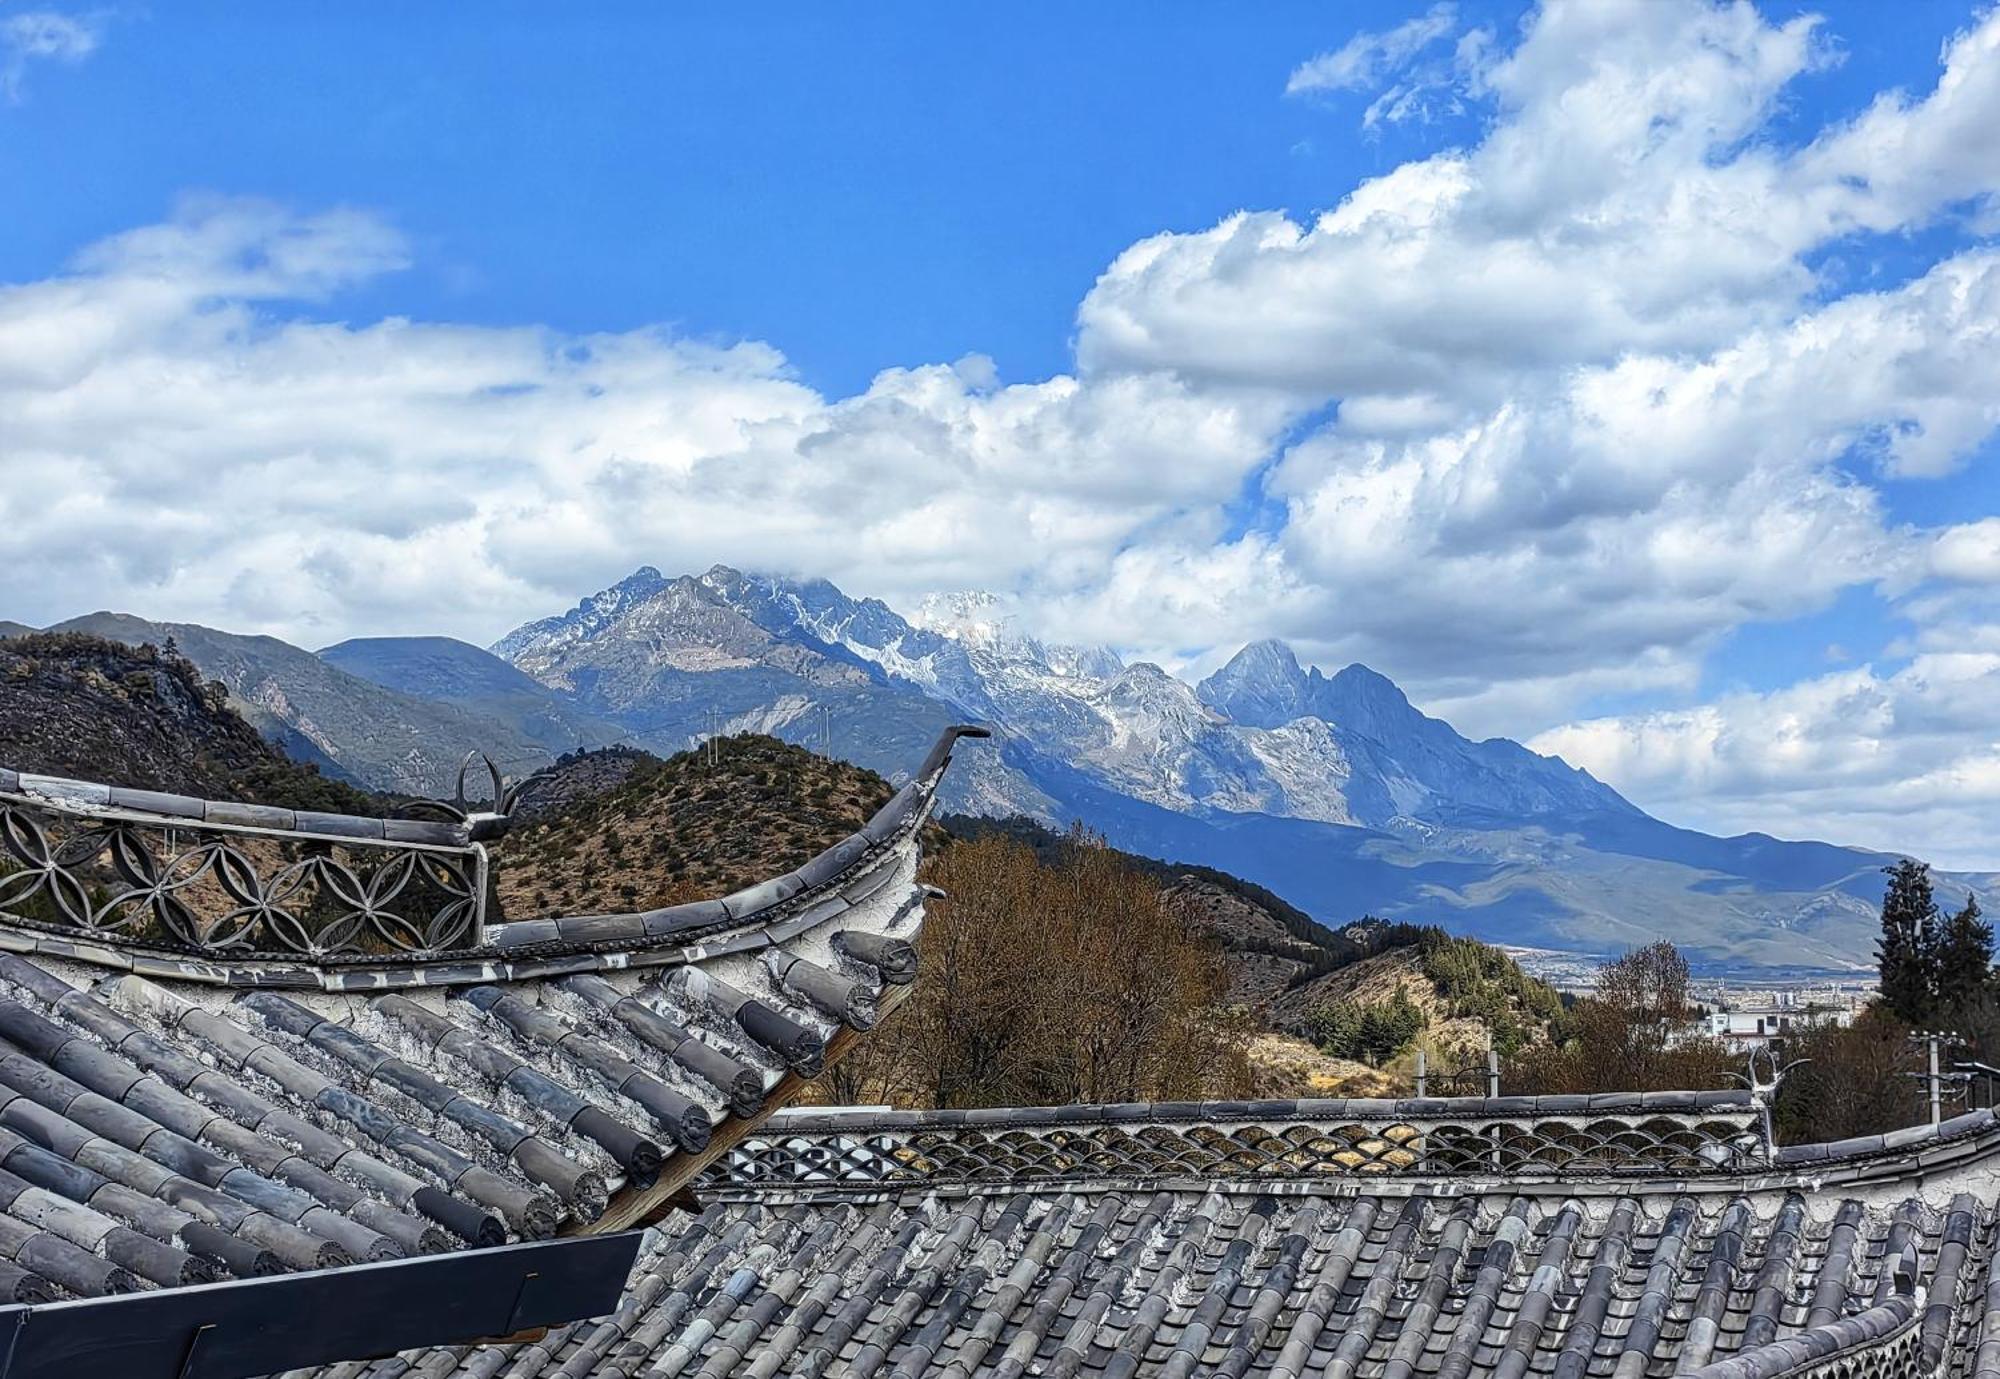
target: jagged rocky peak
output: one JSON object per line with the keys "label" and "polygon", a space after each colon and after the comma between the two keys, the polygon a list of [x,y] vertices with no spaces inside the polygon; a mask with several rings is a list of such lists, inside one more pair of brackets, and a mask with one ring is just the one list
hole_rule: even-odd
{"label": "jagged rocky peak", "polygon": [[1154,663],[1141,661],[1122,668],[1118,674],[1097,689],[1091,700],[1113,716],[1114,721],[1129,730],[1145,724],[1155,731],[1172,726],[1183,737],[1204,726],[1222,723],[1222,716],[1199,700],[1192,688]]}
{"label": "jagged rocky peak", "polygon": [[1391,740],[1439,722],[1417,710],[1394,681],[1364,665],[1354,662],[1328,678],[1315,667],[1303,667],[1289,644],[1279,639],[1265,639],[1247,644],[1221,668],[1201,682],[1197,691],[1203,702],[1239,724],[1272,729],[1301,718],[1316,717],[1377,740]]}
{"label": "jagged rocky peak", "polygon": [[1200,682],[1196,692],[1203,702],[1235,722],[1249,726],[1273,728],[1307,715],[1309,680],[1289,645],[1280,639],[1264,639],[1244,645],[1224,666]]}
{"label": "jagged rocky peak", "polygon": [[654,566],[645,565],[611,586],[584,599],[568,612],[523,624],[489,648],[494,655],[516,664],[526,655],[549,652],[561,646],[587,638],[617,619],[632,607],[652,597],[668,586],[669,580]]}
{"label": "jagged rocky peak", "polygon": [[1431,724],[1444,725],[1415,708],[1396,682],[1364,665],[1354,662],[1327,679],[1313,672],[1312,709],[1318,716],[1340,723],[1357,732],[1383,741]]}
{"label": "jagged rocky peak", "polygon": [[1093,680],[1107,680],[1115,678],[1125,669],[1125,663],[1114,650],[1105,646],[1052,645],[1045,648],[1050,666],[1057,674],[1074,679]]}
{"label": "jagged rocky peak", "polygon": [[719,564],[700,576],[700,584],[777,636],[801,633],[830,644],[844,644],[857,651],[878,651],[899,642],[913,628],[878,598],[853,599],[824,577],[799,580],[774,575],[746,574]]}

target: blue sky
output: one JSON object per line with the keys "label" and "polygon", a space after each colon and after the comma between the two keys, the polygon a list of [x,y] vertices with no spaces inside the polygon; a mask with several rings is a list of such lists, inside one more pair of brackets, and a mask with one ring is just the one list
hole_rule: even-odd
{"label": "blue sky", "polygon": [[[161,218],[188,189],[255,194],[310,208],[348,203],[385,213],[422,248],[417,267],[342,298],[341,311],[601,331],[665,322],[696,335],[773,341],[807,382],[832,396],[856,392],[882,367],[986,353],[1011,380],[1067,370],[1076,303],[1120,249],[1158,230],[1197,230],[1240,208],[1323,208],[1358,181],[1474,130],[1483,112],[1357,134],[1365,92],[1286,101],[1276,95],[1302,56],[1429,9],[1428,4],[1332,5],[1260,5],[1255,23],[1214,4],[1032,5],[991,9],[856,5],[797,6],[776,22],[750,24],[692,6],[596,5],[590,24],[542,5],[496,4],[476,26],[442,7],[360,4],[327,9],[190,4],[101,14],[102,46],[73,70],[36,66],[0,128],[0,173],[22,209],[0,244],[0,280],[17,281],[56,272],[82,244]],[[1768,14],[1824,13],[1849,57],[1800,83],[1787,124],[1804,131],[1863,106],[1881,87],[1933,81],[1939,41],[1967,18],[1965,4],[1771,6]],[[1520,5],[1465,4],[1466,22],[1512,27]]]}
{"label": "blue sky", "polygon": [[353,310],[600,330],[671,321],[696,334],[777,341],[807,382],[836,395],[860,390],[881,367],[986,352],[1009,377],[1040,377],[1067,369],[1075,303],[1119,249],[1158,229],[1203,227],[1241,206],[1310,206],[1394,162],[1405,139],[1359,140],[1319,107],[1274,98],[1289,69],[1342,28],[1322,5],[1273,6],[1252,26],[1205,6],[1045,6],[995,11],[796,6],[779,24],[733,24],[694,7],[604,6],[586,26],[541,6],[497,6],[475,27],[442,10],[360,5],[331,12],[191,6],[111,24],[86,69],[38,73],[10,117],[0,171],[38,207],[6,240],[0,266],[11,280],[54,271],[82,244],[161,216],[187,187],[250,192],[310,206],[347,202],[383,209],[426,250],[421,267],[349,300]]}
{"label": "blue sky", "polygon": [[[1284,635],[1323,663],[1365,658],[1471,730],[1535,738],[1684,819],[1879,840],[1919,816],[1969,858],[2000,819],[2000,724],[1966,706],[2000,683],[1962,658],[2000,652],[1985,557],[2000,499],[1979,325],[1998,171],[1976,137],[1995,76],[1991,18],[1973,4],[1551,5],[1190,6],[799,7],[756,25],[660,6],[488,6],[477,25],[437,7],[92,7],[0,2],[0,175],[16,207],[0,250],[0,391],[0,459],[68,496],[54,506],[0,498],[13,568],[0,614],[41,622],[104,603],[325,642],[353,632],[441,630],[484,641],[639,564],[785,566],[899,601],[969,583],[1011,594],[1037,627],[1199,672],[1253,636]],[[1388,205],[1372,223],[1313,228],[1357,193]],[[1907,764],[1858,785],[1842,760],[1902,753]],[[197,492],[227,476],[224,511]],[[1788,730],[1821,747],[1768,750]]]}

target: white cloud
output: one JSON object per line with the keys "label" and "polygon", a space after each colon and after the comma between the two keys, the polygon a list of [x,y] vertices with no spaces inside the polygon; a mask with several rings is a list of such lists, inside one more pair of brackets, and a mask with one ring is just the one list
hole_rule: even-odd
{"label": "white cloud", "polygon": [[[1685,686],[1716,641],[1739,624],[1812,611],[1855,582],[1901,588],[1923,562],[1908,533],[1885,521],[1877,475],[1932,476],[1959,466],[2000,420],[1990,324],[2000,310],[2000,277],[1991,252],[1968,246],[1905,287],[1829,300],[1812,256],[1862,231],[1915,227],[1979,202],[2000,186],[2000,149],[1965,134],[2000,96],[2000,20],[1991,15],[1947,44],[1939,87],[1924,97],[1889,96],[1789,153],[1760,137],[1791,81],[1828,60],[1815,19],[1769,24],[1752,7],[1635,3],[1548,4],[1485,74],[1499,114],[1481,143],[1399,166],[1312,220],[1246,212],[1202,233],[1160,235],[1129,248],[1101,277],[1079,311],[1079,357],[1087,376],[1168,372],[1206,387],[1283,386],[1306,408],[1337,402],[1338,420],[1293,446],[1271,476],[1289,517],[1273,543],[1288,580],[1307,592],[1277,607],[1246,590],[1252,608],[1330,655],[1380,659],[1489,727],[1478,685],[1518,715],[1525,682],[1548,688],[1540,712],[1559,711],[1577,686],[1626,676],[1624,688]],[[1922,174],[1905,163],[1945,149]]]}
{"label": "white cloud", "polygon": [[2000,814],[2000,652],[1927,653],[1889,675],[1866,667],[1824,676],[1767,694],[1735,693],[1694,709],[1586,721],[1550,731],[1531,743],[1538,750],[1557,753],[1620,787],[1654,801],[1674,821],[1722,833],[1761,831],[1784,836],[1827,836],[1888,851],[1914,850],[1936,865],[1976,870],[1994,868],[1993,823]]}
{"label": "white cloud", "polygon": [[0,91],[10,100],[19,101],[27,68],[33,62],[54,62],[70,65],[79,64],[97,50],[102,38],[102,19],[97,16],[77,16],[37,9],[0,16]]}
{"label": "white cloud", "polygon": [[1423,50],[1451,36],[1457,25],[1456,7],[1450,3],[1439,3],[1424,14],[1386,31],[1358,33],[1339,49],[1323,53],[1301,64],[1289,76],[1285,89],[1287,94],[1341,90],[1358,90],[1374,86],[1388,73],[1395,71]]}
{"label": "white cloud", "polygon": [[1948,527],[1938,534],[1932,549],[1932,567],[1942,578],[1972,584],[2000,584],[2000,515]]}
{"label": "white cloud", "polygon": [[302,318],[284,305],[402,265],[405,247],[380,221],[348,212],[293,217],[265,204],[209,201],[83,254],[72,275],[0,291],[0,444],[10,480],[0,495],[0,557],[35,577],[9,589],[10,613],[39,621],[77,611],[80,599],[262,627],[314,643],[358,630],[439,627],[482,637],[644,561],[695,566],[712,560],[841,576],[859,587],[907,596],[966,576],[1011,583],[1030,570],[1055,583],[1088,583],[1108,552],[1188,508],[1214,509],[1236,491],[1242,469],[1268,450],[1286,407],[1268,394],[1197,392],[1167,375],[1000,386],[989,360],[884,372],[863,395],[830,402],[794,380],[777,352],[753,343],[715,349],[651,331],[595,336],[388,321],[360,326]]}
{"label": "white cloud", "polygon": [[[693,569],[712,561],[822,575],[895,601],[974,583],[1006,589],[1053,638],[1116,644],[1174,665],[1204,668],[1253,635],[1289,635],[1319,661],[1370,660],[1476,732],[1558,725],[1592,695],[1691,695],[1713,650],[1739,628],[1825,608],[1842,589],[1873,584],[1916,624],[1911,655],[2000,646],[1994,518],[1978,511],[1932,531],[1892,521],[1889,491],[1962,468],[2000,424],[2000,255],[1987,243],[2000,169],[2000,15],[1989,13],[1946,42],[1935,90],[1885,94],[1856,116],[1781,143],[1771,121],[1834,45],[1811,17],[1771,23],[1749,5],[1555,0],[1511,42],[1457,32],[1449,7],[1306,63],[1293,87],[1417,89],[1448,68],[1452,98],[1491,102],[1481,137],[1361,183],[1314,217],[1248,210],[1205,230],[1148,237],[1115,258],[1078,308],[1075,372],[1009,385],[984,358],[886,370],[859,396],[828,399],[802,384],[769,344],[700,345],[654,329],[596,336],[412,321],[329,320],[344,288],[405,266],[410,248],[374,215],[209,200],[84,252],[66,275],[0,289],[0,567],[13,572],[0,615],[43,622],[95,604],[268,630],[316,644],[355,632],[447,631],[482,640],[646,563]],[[1682,742],[1745,720],[1751,700],[1562,730],[1647,803],[1695,798],[1621,734]],[[1875,826],[1810,783],[1832,767],[1798,756],[1793,779],[1731,766],[1744,817],[1819,834]],[[1969,707],[1888,799],[1927,819],[1912,782],[1950,778],[1972,796],[1992,740]],[[1914,275],[1851,292],[1826,263],[1933,224],[1945,249]],[[1929,694],[1863,668],[1829,680],[1913,705]]]}

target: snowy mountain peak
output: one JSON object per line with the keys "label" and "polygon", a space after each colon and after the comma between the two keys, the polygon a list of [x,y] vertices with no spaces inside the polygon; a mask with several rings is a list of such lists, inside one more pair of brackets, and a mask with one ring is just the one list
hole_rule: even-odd
{"label": "snowy mountain peak", "polygon": [[909,620],[912,625],[955,641],[971,653],[982,653],[995,663],[1060,679],[1097,682],[1112,680],[1126,668],[1123,659],[1109,647],[1046,643],[1026,632],[1021,616],[1011,602],[991,592],[974,590],[929,595],[922,599]]}
{"label": "snowy mountain peak", "polygon": [[1089,680],[1107,680],[1115,678],[1125,667],[1123,660],[1110,647],[1050,645],[1045,648],[1048,664],[1055,673],[1066,678]]}
{"label": "snowy mountain peak", "polygon": [[1039,644],[1023,632],[1018,615],[1009,603],[991,592],[975,590],[928,595],[922,599],[910,621],[913,625],[953,639],[972,650],[1007,650],[1041,659]]}
{"label": "snowy mountain peak", "polygon": [[1236,722],[1272,729],[1306,715],[1309,679],[1288,643],[1275,639],[1265,639],[1245,645],[1223,667],[1199,683],[1196,691],[1203,702]]}
{"label": "snowy mountain peak", "polygon": [[1116,726],[1146,725],[1154,735],[1167,730],[1181,737],[1191,736],[1199,726],[1224,723],[1222,717],[1200,702],[1191,687],[1151,662],[1134,662],[1090,696],[1090,701],[1109,713]]}
{"label": "snowy mountain peak", "polygon": [[[1781,955],[1844,953],[1852,915],[1824,915],[1796,890],[1875,880],[1876,859],[1816,845],[1704,838],[1660,825],[1591,776],[1501,737],[1475,742],[1418,708],[1389,677],[1359,663],[1325,675],[1280,640],[1251,641],[1196,687],[1148,661],[1125,665],[1113,651],[1041,642],[1008,596],[979,591],[930,596],[909,619],[877,598],[851,598],[829,582],[755,574],[721,566],[671,580],[649,565],[561,614],[522,626],[494,649],[576,712],[655,750],[676,751],[715,729],[770,731],[890,773],[906,770],[943,723],[973,719],[1001,730],[990,750],[970,754],[945,783],[945,808],[994,816],[1027,815],[1058,826],[1081,816],[1135,850],[1222,865],[1298,892],[1329,913],[1377,912],[1478,924],[1511,937],[1615,947],[1654,931],[1708,935],[1711,947]],[[1771,921],[1790,925],[1775,942],[1762,933]]]}
{"label": "snowy mountain peak", "polygon": [[656,595],[671,583],[657,568],[645,564],[620,581],[584,599],[568,612],[525,624],[496,642],[489,650],[504,661],[516,662],[533,653],[549,651],[588,638],[612,623],[628,609]]}
{"label": "snowy mountain peak", "polygon": [[[745,678],[739,693],[761,693],[795,717],[826,694],[854,694],[869,735],[893,736],[895,718],[919,700],[1009,727],[1055,770],[1074,771],[1165,809],[1267,814],[1380,827],[1399,817],[1436,823],[1470,814],[1524,816],[1632,808],[1598,781],[1504,739],[1475,744],[1414,707],[1392,680],[1360,664],[1326,677],[1278,639],[1251,642],[1196,688],[1151,662],[1125,664],[1109,649],[1048,646],[1028,633],[1012,601],[984,590],[933,595],[908,620],[878,599],[853,599],[829,582],[749,574],[719,564],[700,575],[668,579],[649,565],[561,615],[522,627],[498,644],[498,654],[552,687],[608,697],[597,712],[634,712],[610,697],[657,697],[678,724],[715,691],[659,677],[724,672]],[[1033,809],[1048,797],[1037,767],[1002,789],[997,775],[981,788],[1010,807]]]}

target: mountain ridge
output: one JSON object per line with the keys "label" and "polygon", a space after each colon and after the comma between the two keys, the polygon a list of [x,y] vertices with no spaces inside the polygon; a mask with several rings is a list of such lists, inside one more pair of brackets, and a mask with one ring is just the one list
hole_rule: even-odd
{"label": "mountain ridge", "polygon": [[554,754],[501,721],[470,712],[455,703],[383,688],[272,636],[229,633],[192,623],[154,622],[131,615],[99,611],[56,624],[48,631],[83,633],[130,646],[174,646],[207,676],[225,685],[233,708],[291,757],[351,783],[407,794],[450,795],[461,761],[468,752],[487,752],[509,769],[521,774],[554,760]]}
{"label": "mountain ridge", "polygon": [[[1412,922],[1439,922],[1477,937],[1607,955],[1667,934],[1716,963],[1858,968],[1869,960],[1883,856],[1828,844],[1702,835],[1657,821],[1590,774],[1503,737],[1474,742],[1416,708],[1390,678],[1359,664],[1326,675],[1276,639],[1250,643],[1198,685],[1097,649],[1050,647],[1021,628],[995,596],[973,593],[930,597],[907,619],[877,599],[853,599],[825,580],[797,581],[719,567],[677,581],[760,629],[766,641],[817,667],[865,668],[868,694],[844,698],[803,682],[705,687],[742,721],[744,691],[786,707],[757,724],[799,741],[823,741],[830,722],[835,752],[892,774],[899,763],[879,755],[877,714],[926,715],[941,706],[993,722],[998,734],[976,770],[947,785],[946,808],[993,816],[1019,814],[1058,826],[1079,817],[1127,850],[1207,862],[1271,886],[1331,920],[1367,910]],[[603,665],[651,655],[633,631],[646,620],[632,590],[656,583],[643,570],[558,617],[526,625],[497,645],[512,648],[529,632],[559,660],[544,683],[604,685]],[[593,702],[592,709],[635,727],[653,710],[642,693],[629,703]]]}
{"label": "mountain ridge", "polygon": [[[433,789],[466,749],[489,750],[517,775],[580,748],[618,744],[670,757],[716,734],[767,733],[902,781],[943,725],[973,717],[995,727],[994,740],[964,755],[943,786],[944,809],[995,818],[1021,816],[1060,829],[1079,819],[1128,852],[1211,865],[1270,888],[1335,925],[1367,912],[1501,942],[1601,956],[1669,936],[1710,967],[1865,968],[1875,935],[1884,854],[1757,834],[1717,839],[1656,820],[1589,774],[1502,737],[1475,742],[1417,708],[1391,679],[1359,664],[1326,675],[1276,639],[1250,643],[1196,685],[1106,648],[1055,645],[1029,634],[996,596],[974,593],[931,596],[908,619],[879,599],[850,597],[830,582],[751,574],[720,565],[672,578],[647,565],[561,613],[523,623],[487,651],[445,638],[360,638],[311,655],[281,642],[102,614],[130,641],[171,635],[290,751],[378,789]],[[1942,876],[1940,882],[2000,904],[2000,876]]]}

